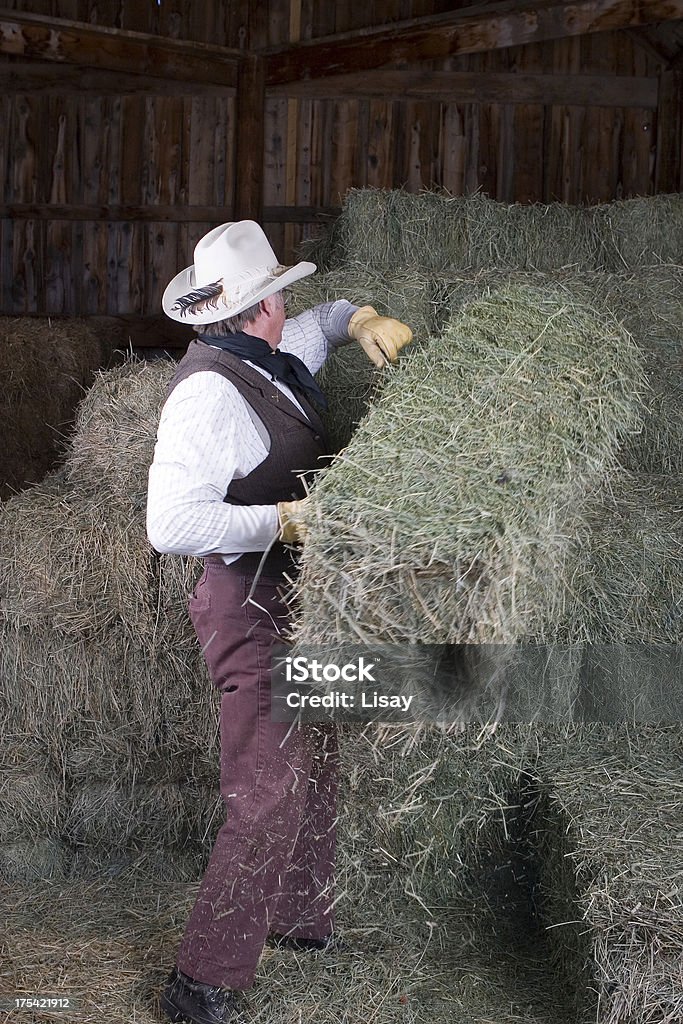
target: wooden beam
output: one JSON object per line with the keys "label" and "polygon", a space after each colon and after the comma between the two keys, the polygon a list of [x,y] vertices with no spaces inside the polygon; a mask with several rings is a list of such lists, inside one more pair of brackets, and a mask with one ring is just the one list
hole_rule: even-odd
{"label": "wooden beam", "polygon": [[34,59],[29,61],[21,60],[12,60],[0,63],[0,91],[5,95],[47,94],[52,95],[83,94],[88,93],[95,95],[157,95],[172,96],[195,95],[234,95],[236,88],[201,82],[191,82],[131,73],[116,72],[93,68],[85,68]]}
{"label": "wooden beam", "polygon": [[263,223],[313,223],[318,220],[338,216],[341,212],[341,206],[310,206],[306,207],[288,206],[272,206],[263,208]]}
{"label": "wooden beam", "polygon": [[636,29],[625,30],[633,42],[665,69],[673,67],[683,44],[683,21],[673,22]]}
{"label": "wooden beam", "polygon": [[147,348],[159,348],[167,350],[173,355],[180,353],[196,335],[192,328],[159,314],[147,315],[102,315],[98,314],[27,312],[19,313],[4,313],[0,315],[34,319],[39,322],[49,319],[54,322],[67,321],[77,316],[81,319],[86,319],[89,325],[109,338],[116,347],[126,351],[129,346]]}
{"label": "wooden beam", "polygon": [[231,219],[232,209],[211,206],[137,205],[76,205],[49,203],[2,203],[0,207],[0,218],[79,221],[136,222],[134,221],[179,223],[190,222],[219,222]]}
{"label": "wooden beam", "polygon": [[[32,220],[130,222],[206,223],[219,224],[233,219],[233,211],[230,207],[207,206],[156,205],[136,206],[73,205],[44,203],[1,203],[0,208],[0,219]],[[341,208],[330,206],[309,207],[283,206],[263,207],[259,221],[266,223],[312,223],[319,219],[338,215]]]}
{"label": "wooden beam", "polygon": [[146,74],[178,81],[200,82],[235,88],[237,81],[237,68],[243,56],[240,51],[202,43],[187,42],[137,32],[133,32],[0,9],[0,52],[26,58],[36,58],[84,67],[137,74]]}
{"label": "wooden beam", "polygon": [[655,172],[655,193],[668,193],[679,192],[683,187],[683,168],[682,164],[683,134],[682,120],[683,104],[683,71],[662,71],[659,81],[659,102],[657,112],[657,134]]}
{"label": "wooden beam", "polygon": [[265,65],[263,59],[255,54],[246,54],[240,65],[236,105],[235,180],[235,199],[234,206],[236,219],[252,219],[261,222],[263,214],[263,182],[265,115]]}
{"label": "wooden beam", "polygon": [[646,29],[626,29],[625,33],[632,41],[637,46],[660,65],[666,66],[670,58],[668,47],[662,47],[661,42],[650,35],[650,32]]}
{"label": "wooden beam", "polygon": [[196,335],[192,328],[172,320],[164,315],[148,316],[125,315],[127,316],[96,316],[87,319],[110,337],[120,339],[116,342],[124,349],[130,344],[134,347],[171,349],[176,352],[185,348]]}
{"label": "wooden beam", "polygon": [[339,99],[353,96],[380,97],[394,102],[419,99],[445,103],[496,103],[653,108],[657,106],[658,83],[656,78],[621,76],[565,75],[480,72],[464,72],[380,69],[373,72],[334,76],[316,80],[306,79],[271,87],[269,94],[293,96],[311,99]]}
{"label": "wooden beam", "polygon": [[319,79],[332,75],[365,71],[399,62],[412,63],[422,60],[440,59],[459,54],[487,51],[530,43],[683,18],[683,0],[575,0],[571,3],[554,0],[539,0],[535,3],[504,0],[504,2],[463,8],[444,14],[398,22],[389,27],[361,29],[269,51],[265,55],[267,65],[266,84],[273,86],[306,78]]}

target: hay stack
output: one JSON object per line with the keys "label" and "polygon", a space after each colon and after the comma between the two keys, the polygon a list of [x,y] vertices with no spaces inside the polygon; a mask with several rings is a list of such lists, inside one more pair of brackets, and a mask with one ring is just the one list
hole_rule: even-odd
{"label": "hay stack", "polygon": [[447,268],[465,270],[493,269],[555,271],[563,269],[620,271],[665,263],[683,264],[683,198],[679,195],[643,197],[588,208],[563,204],[502,204],[482,194],[455,197],[445,192],[426,191],[416,195],[402,190],[352,189],[347,192],[340,217],[319,239],[306,244],[305,257],[318,261],[322,269],[330,270],[357,263],[375,270],[403,268],[439,272]]}
{"label": "hay stack", "polygon": [[[107,847],[178,850],[205,837],[210,810],[204,783],[215,784],[217,748],[215,702],[186,612],[187,596],[197,572],[197,560],[154,557],[145,538],[144,497],[162,396],[174,365],[132,363],[98,377],[80,410],[75,434],[62,470],[29,491],[18,494],[0,507],[0,655],[3,683],[0,711],[3,735],[30,735],[42,744],[51,767],[65,780],[59,821],[43,831],[65,843]],[[185,807],[179,787],[190,783],[197,789],[195,801]]]}
{"label": "hay stack", "polygon": [[561,582],[574,540],[583,524],[583,505],[603,474],[615,465],[619,441],[639,424],[639,397],[643,384],[640,353],[615,322],[557,292],[530,288],[510,288],[468,306],[443,337],[407,354],[344,453],[318,481],[308,521],[310,531],[298,593],[301,609],[297,639],[312,644],[338,639],[449,643],[511,642],[539,632],[540,623],[556,621],[564,598]]}
{"label": "hay stack", "polygon": [[93,371],[110,362],[115,346],[113,341],[95,331],[86,319],[41,319],[33,317],[1,317],[0,322],[0,386],[6,418],[1,425],[0,448],[0,497],[5,498],[30,483],[40,480],[59,459],[64,439],[71,427],[77,405],[91,381]]}
{"label": "hay stack", "polygon": [[679,194],[649,196],[617,201],[594,208],[595,226],[602,243],[604,269],[614,271],[666,264],[681,265],[683,261],[683,195]]}
{"label": "hay stack", "polygon": [[683,904],[680,881],[683,846],[677,825],[683,813],[680,773],[683,751],[679,724],[669,729],[607,729],[599,726],[566,735],[551,735],[540,746],[537,768],[542,793],[535,824],[541,870],[537,894],[539,910],[549,930],[556,968],[567,977],[587,980],[598,994],[597,1019],[603,1024],[620,1024],[624,1021],[679,1021],[683,1015],[683,989],[680,983],[680,955],[683,942]]}
{"label": "hay stack", "polygon": [[61,780],[50,764],[39,744],[31,739],[5,737],[0,753],[0,832],[3,836],[16,838],[29,829],[53,830],[57,823],[61,787]]}

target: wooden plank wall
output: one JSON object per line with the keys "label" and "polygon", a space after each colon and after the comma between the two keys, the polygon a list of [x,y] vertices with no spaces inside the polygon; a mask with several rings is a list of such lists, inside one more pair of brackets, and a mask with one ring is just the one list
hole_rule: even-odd
{"label": "wooden plank wall", "polygon": [[[525,104],[396,102],[372,99],[302,101],[297,108],[298,153],[309,152],[308,175],[297,174],[297,204],[336,207],[349,186],[407,187],[411,192],[436,185],[457,194],[481,190],[502,201],[596,203],[654,192],[656,110],[620,107]],[[647,52],[622,32],[601,34],[454,58],[428,65],[436,71],[620,75],[658,78],[658,64]],[[267,204],[284,194],[287,170],[277,135],[266,137]],[[282,124],[288,113],[285,101],[271,102],[271,124]],[[304,238],[314,227],[301,224],[296,231]]]}
{"label": "wooden plank wall", "polygon": [[[63,206],[151,206],[168,207],[221,206],[229,220],[234,176],[234,99],[215,95],[102,95],[83,93],[0,96],[0,179],[3,204],[59,204],[61,219],[0,219],[0,312],[157,314],[163,287],[178,269],[190,262],[193,245],[210,225],[200,222],[72,220]],[[632,108],[384,101],[379,99],[299,100],[285,97],[267,99],[263,197],[266,206],[337,207],[349,186],[409,187],[443,186],[456,194],[480,189],[503,201],[599,202],[654,191],[655,111]],[[242,48],[258,48],[465,6],[444,0],[371,0],[360,5],[354,0],[205,0],[203,4],[173,0],[9,0],[9,8]],[[436,70],[631,75],[656,78],[660,68],[656,58],[626,33],[603,34],[456,58],[429,65]],[[278,223],[264,225],[279,256],[289,261],[298,242],[317,229],[317,223]]]}

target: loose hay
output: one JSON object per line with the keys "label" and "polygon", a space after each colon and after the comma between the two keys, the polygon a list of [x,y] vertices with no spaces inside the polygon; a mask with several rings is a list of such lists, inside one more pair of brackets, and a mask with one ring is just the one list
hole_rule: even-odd
{"label": "loose hay", "polygon": [[[254,987],[243,1000],[245,1018],[252,1024],[385,1024],[467,1024],[474,1019],[502,1024],[570,1024],[556,995],[550,989],[539,965],[527,964],[503,945],[476,943],[476,921],[483,915],[465,906],[452,907],[448,946],[442,947],[415,929],[409,913],[386,912],[379,932],[374,907],[347,923],[346,936],[362,953],[356,956],[307,956],[269,950],[263,957]],[[78,1009],[58,1013],[63,1024],[154,1024],[161,1018],[157,999],[181,937],[181,925],[191,908],[196,887],[155,881],[130,871],[113,880],[58,884],[47,888],[18,889],[8,904],[15,907],[7,916],[0,971],[2,987],[9,992],[30,995],[37,990],[71,997]],[[44,1015],[36,1020],[57,1019]]]}

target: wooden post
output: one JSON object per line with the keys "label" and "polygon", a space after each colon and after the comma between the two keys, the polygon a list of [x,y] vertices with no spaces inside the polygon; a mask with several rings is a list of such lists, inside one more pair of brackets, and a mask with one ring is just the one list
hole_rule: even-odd
{"label": "wooden post", "polygon": [[[287,104],[287,138],[285,172],[286,177],[285,188],[285,205],[295,206],[297,201],[298,157],[298,129],[299,103],[296,98],[289,98]],[[292,44],[300,41],[301,29],[301,0],[290,0],[289,39]],[[286,224],[284,234],[284,253],[280,258],[287,262],[291,260],[294,247],[294,225]]]}
{"label": "wooden post", "polygon": [[665,70],[660,75],[657,114],[657,131],[655,173],[655,193],[671,193],[680,191],[683,186],[683,131],[681,123],[683,112],[683,72],[676,70]]}
{"label": "wooden post", "polygon": [[263,58],[253,54],[246,54],[240,62],[236,103],[235,192],[234,219],[252,219],[261,223],[263,216],[263,185],[265,106],[265,68]]}

